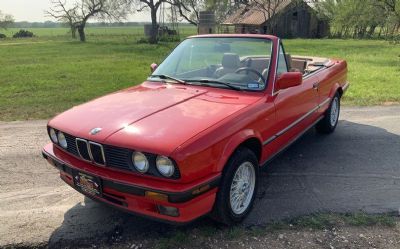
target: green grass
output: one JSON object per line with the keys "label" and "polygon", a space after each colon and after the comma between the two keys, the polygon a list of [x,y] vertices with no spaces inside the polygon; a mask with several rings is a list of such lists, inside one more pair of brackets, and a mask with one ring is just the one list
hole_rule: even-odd
{"label": "green grass", "polygon": [[304,40],[295,39],[284,41],[287,51],[292,54],[305,55],[334,58],[341,58],[346,60],[348,64],[348,79],[352,86],[346,94],[345,104],[356,105],[378,105],[387,102],[400,102],[400,45],[393,45],[386,41],[372,40]]}
{"label": "green grass", "polygon": [[[87,43],[82,43],[71,40],[68,35],[68,29],[58,28],[54,29],[48,28],[28,29],[35,33],[38,37],[27,39],[7,39],[0,41],[0,120],[46,119],[73,106],[113,91],[141,83],[150,74],[149,65],[153,62],[159,62],[172,50],[176,43],[161,43],[157,45],[139,44],[135,42],[143,36],[142,27],[124,27],[120,28],[87,28]],[[400,46],[392,45],[384,41],[334,40],[305,40],[285,40],[286,50],[292,54],[334,57],[346,59],[349,65],[349,80],[352,84],[346,96],[344,103],[354,105],[374,105],[386,102],[400,102]],[[195,33],[195,29],[190,27],[184,27],[181,31],[182,36],[187,36]],[[9,29],[7,34],[12,34],[17,29]]]}
{"label": "green grass", "polygon": [[[130,26],[128,27],[87,27],[85,30],[89,40],[91,36],[123,36],[127,35],[132,36],[138,36],[142,37],[145,29],[141,26]],[[56,37],[65,39],[65,38],[70,36],[68,28],[11,28],[6,30],[0,30],[0,34],[1,33],[5,34],[8,38],[11,38],[13,34],[17,33],[21,29],[25,29],[33,32],[36,37],[41,38],[45,38],[47,39]],[[191,35],[196,33],[196,28],[192,26],[182,26],[178,29],[181,35]]]}
{"label": "green grass", "polygon": [[0,46],[0,63],[2,67],[0,74],[0,116],[2,120],[47,118],[70,107],[102,95],[142,82],[150,72],[149,66],[152,62],[159,61],[172,49],[173,44],[163,44],[152,46],[145,44],[136,44],[128,40],[90,41],[84,44],[76,42],[52,42],[26,45]]}

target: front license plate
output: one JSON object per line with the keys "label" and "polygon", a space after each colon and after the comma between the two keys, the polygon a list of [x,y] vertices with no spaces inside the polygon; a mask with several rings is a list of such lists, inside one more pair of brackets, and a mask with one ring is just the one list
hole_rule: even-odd
{"label": "front license plate", "polygon": [[83,192],[90,195],[95,196],[101,196],[101,190],[100,179],[97,177],[91,176],[77,171],[75,172],[74,173],[74,185]]}

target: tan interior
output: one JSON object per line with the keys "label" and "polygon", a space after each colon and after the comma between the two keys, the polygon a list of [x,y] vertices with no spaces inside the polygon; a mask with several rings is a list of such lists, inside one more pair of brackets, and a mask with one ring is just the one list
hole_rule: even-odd
{"label": "tan interior", "polygon": [[[294,72],[301,72],[305,76],[317,71],[320,69],[325,67],[329,65],[331,61],[328,58],[301,56],[286,54],[286,58],[288,65],[289,71]],[[246,57],[240,57],[240,63],[238,62],[235,65],[234,70],[230,70],[233,72],[239,67],[248,67],[252,68],[256,70],[264,75],[268,73],[266,69],[270,62],[270,58],[263,56],[250,56]],[[234,59],[230,58],[225,61],[229,61],[230,64],[232,61],[239,61],[239,58]],[[224,75],[219,72],[221,68],[224,68],[228,66],[224,66],[216,70],[219,75]],[[239,63],[240,65],[236,65]]]}
{"label": "tan interior", "polygon": [[304,75],[307,75],[316,71],[326,66],[330,63],[330,60],[326,58],[315,57],[293,56],[289,55],[291,54],[287,54],[286,57],[288,63],[289,71],[296,71],[300,72]]}

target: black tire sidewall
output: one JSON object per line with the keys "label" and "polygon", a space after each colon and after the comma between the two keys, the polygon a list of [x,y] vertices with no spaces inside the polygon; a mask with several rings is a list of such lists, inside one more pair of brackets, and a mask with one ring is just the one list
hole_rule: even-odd
{"label": "black tire sidewall", "polygon": [[[218,190],[217,199],[215,203],[215,208],[216,214],[214,215],[216,219],[226,224],[232,224],[237,223],[243,220],[248,214],[252,209],[257,192],[258,186],[259,166],[257,158],[253,152],[247,148],[241,148],[238,148],[228,161],[228,162],[224,169],[219,191]],[[230,190],[233,178],[240,165],[241,165],[245,162],[250,162],[254,168],[255,174],[255,185],[253,195],[249,205],[245,211],[239,215],[234,213],[231,207],[230,200]]]}
{"label": "black tire sidewall", "polygon": [[[338,124],[340,115],[341,105],[340,100],[340,96],[337,92],[332,99],[323,119],[316,125],[317,131],[321,133],[328,134],[333,132]],[[338,102],[338,116],[334,125],[331,124],[330,120],[332,109],[333,103],[336,98]]]}
{"label": "black tire sidewall", "polygon": [[[332,130],[335,129],[338,123],[340,114],[340,99],[337,93],[332,100],[329,108],[329,115],[327,115],[329,123],[330,126]],[[334,125],[332,125],[330,121],[330,117],[332,112],[333,103],[335,99],[337,99],[338,107],[338,115],[336,121]]]}

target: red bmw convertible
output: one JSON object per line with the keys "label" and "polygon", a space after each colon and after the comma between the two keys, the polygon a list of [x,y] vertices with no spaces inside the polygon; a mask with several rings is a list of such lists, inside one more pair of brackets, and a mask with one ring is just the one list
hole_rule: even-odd
{"label": "red bmw convertible", "polygon": [[51,142],[42,149],[43,157],[60,171],[61,179],[78,191],[93,199],[139,215],[175,223],[185,223],[208,214],[226,224],[241,222],[251,210],[258,186],[258,171],[312,126],[320,133],[333,133],[338,123],[341,97],[348,87],[346,62],[342,60],[301,56],[292,56],[285,51],[280,39],[274,36],[262,35],[206,35],[189,37],[176,47],[160,65],[151,65],[152,73],[144,83],[96,99],[68,110],[49,121],[47,129]]}

